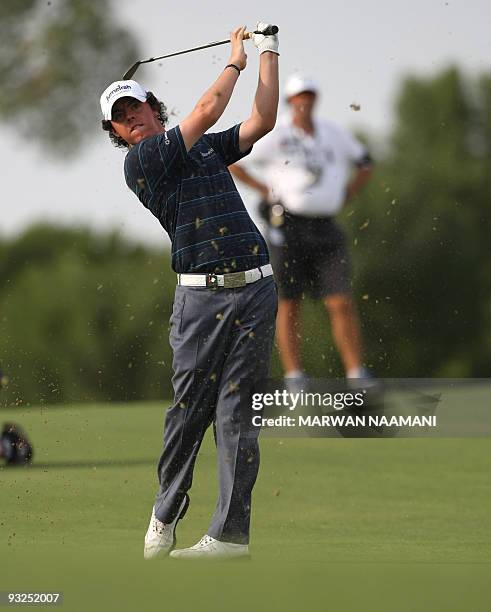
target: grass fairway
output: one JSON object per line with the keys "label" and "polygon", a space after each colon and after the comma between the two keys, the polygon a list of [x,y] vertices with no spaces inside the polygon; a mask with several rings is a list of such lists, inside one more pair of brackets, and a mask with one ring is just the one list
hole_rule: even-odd
{"label": "grass fairway", "polygon": [[[11,419],[25,426],[35,446],[35,463],[31,468],[1,469],[0,541],[1,551],[0,591],[64,591],[63,609],[70,610],[282,610],[445,611],[488,610],[491,593],[489,577],[491,566],[491,439],[294,439],[262,438],[262,465],[254,496],[251,563],[180,564],[169,560],[152,563],[142,561],[142,546],[155,491],[155,462],[160,450],[164,404],[125,404],[1,410],[0,423]],[[192,489],[190,510],[178,529],[179,545],[190,545],[204,534],[214,507],[217,488],[214,444],[208,435],[201,452]]]}

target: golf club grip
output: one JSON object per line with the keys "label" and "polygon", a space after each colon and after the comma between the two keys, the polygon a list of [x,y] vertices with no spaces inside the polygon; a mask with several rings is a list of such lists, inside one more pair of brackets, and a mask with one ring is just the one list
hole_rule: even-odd
{"label": "golf club grip", "polygon": [[266,36],[270,35],[274,35],[278,33],[279,29],[277,25],[270,25],[272,26],[268,26],[264,31],[245,32],[244,37],[244,39],[250,39],[252,36],[252,34],[262,34]]}

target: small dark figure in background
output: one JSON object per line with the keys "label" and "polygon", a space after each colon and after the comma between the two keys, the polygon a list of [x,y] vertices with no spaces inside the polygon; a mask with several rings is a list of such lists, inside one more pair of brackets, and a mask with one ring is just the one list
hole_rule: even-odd
{"label": "small dark figure in background", "polygon": [[[25,432],[19,425],[12,423],[5,423],[0,434],[0,458],[5,459],[7,465],[21,465],[31,463],[33,455],[33,448]],[[8,381],[0,368],[0,389],[4,388]]]}

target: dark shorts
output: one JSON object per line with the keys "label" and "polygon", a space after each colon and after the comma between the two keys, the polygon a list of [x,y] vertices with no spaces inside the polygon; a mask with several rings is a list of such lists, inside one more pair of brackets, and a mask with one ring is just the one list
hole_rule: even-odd
{"label": "dark shorts", "polygon": [[351,292],[350,271],[350,262],[346,246],[345,234],[332,218],[312,218],[300,217],[287,214],[280,230],[284,237],[284,244],[280,246],[269,244],[270,255],[278,287],[280,299],[296,299],[308,295],[317,298],[334,294],[346,294]]}

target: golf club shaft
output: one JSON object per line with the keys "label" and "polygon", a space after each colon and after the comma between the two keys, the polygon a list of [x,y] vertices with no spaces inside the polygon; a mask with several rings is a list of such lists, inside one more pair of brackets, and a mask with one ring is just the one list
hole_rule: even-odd
{"label": "golf club shaft", "polygon": [[230,39],[218,41],[206,44],[198,47],[192,48],[185,50],[168,54],[162,56],[154,57],[144,60],[139,61],[139,64],[149,63],[157,60],[164,59],[175,56],[208,48],[225,44],[230,43]]}
{"label": "golf club shaft", "polygon": [[[210,43],[197,47],[160,56],[138,61],[132,66],[128,70],[123,76],[123,80],[131,79],[140,65],[146,63],[150,63],[155,61],[172,57],[200,50],[230,43],[230,38],[225,40]],[[252,33],[248,32],[244,32],[244,39],[248,39],[251,38],[252,34],[257,34],[272,35],[276,34],[279,30],[277,26],[272,26],[263,32],[256,31]]]}

